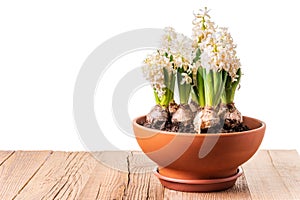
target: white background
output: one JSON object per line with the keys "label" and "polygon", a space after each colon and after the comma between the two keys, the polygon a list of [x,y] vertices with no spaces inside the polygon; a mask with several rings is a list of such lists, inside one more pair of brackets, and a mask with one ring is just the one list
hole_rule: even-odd
{"label": "white background", "polygon": [[[235,0],[185,1],[158,0],[144,1],[139,0],[81,1],[15,1],[1,1],[0,8],[0,150],[14,149],[33,150],[42,149],[65,150],[86,150],[77,132],[73,117],[72,105],[74,85],[81,66],[89,54],[103,42],[117,34],[139,28],[163,28],[167,26],[172,26],[178,31],[190,36],[192,27],[193,11],[201,7],[208,6],[211,10],[211,16],[216,23],[222,26],[228,26],[235,41],[238,45],[238,54],[241,60],[244,74],[241,89],[236,95],[236,103],[242,114],[261,119],[267,123],[267,130],[265,138],[261,147],[276,149],[300,149],[299,138],[299,80],[300,68],[299,59],[300,33],[299,24],[300,14],[297,0],[273,1],[269,0],[233,1]],[[103,116],[107,116],[103,129],[111,142],[123,149],[139,149],[134,139],[123,134],[115,127],[111,114],[111,94],[119,78],[134,67],[139,66],[147,52],[139,52],[124,57],[113,64],[110,71],[103,78],[104,84],[100,81],[95,96],[95,111],[100,124]],[[129,103],[129,111],[131,118],[147,113],[154,103],[151,90],[145,87],[133,95]],[[102,106],[106,102],[108,106]]]}

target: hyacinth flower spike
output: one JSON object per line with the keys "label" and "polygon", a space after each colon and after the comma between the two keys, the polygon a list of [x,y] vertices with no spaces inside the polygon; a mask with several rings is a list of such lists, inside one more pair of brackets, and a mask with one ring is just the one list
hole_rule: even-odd
{"label": "hyacinth flower spike", "polygon": [[194,59],[195,73],[196,71],[195,79],[196,87],[194,86],[198,100],[200,106],[204,106],[202,110],[198,112],[194,120],[194,125],[196,133],[201,133],[201,131],[210,132],[220,132],[223,127],[223,120],[219,113],[221,98],[223,97],[226,83],[230,78],[235,79],[237,76],[238,69],[240,68],[240,63],[235,54],[235,46],[229,33],[228,32],[227,28],[218,28],[210,19],[207,8],[203,10],[199,10],[199,12],[195,14],[193,33],[194,43],[193,45],[197,53]]}

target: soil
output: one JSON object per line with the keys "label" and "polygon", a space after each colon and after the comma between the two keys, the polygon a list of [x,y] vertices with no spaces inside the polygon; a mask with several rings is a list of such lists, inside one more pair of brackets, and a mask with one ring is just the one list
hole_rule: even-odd
{"label": "soil", "polygon": [[241,132],[250,130],[251,129],[242,123],[239,124],[239,125],[233,128],[229,127],[231,128],[226,127],[226,126],[225,124],[222,130],[222,133],[228,133],[237,132]]}
{"label": "soil", "polygon": [[[193,124],[192,124],[188,126],[181,126],[180,123],[175,123],[167,122],[165,128],[162,129],[162,131],[174,132],[189,133],[194,134],[197,132],[195,132]],[[217,132],[214,130],[217,130],[221,133],[226,133],[241,132],[250,130],[247,126],[242,123],[240,124],[234,128],[229,128],[224,126],[221,130],[222,131],[219,131],[220,129],[219,127],[213,128],[208,129],[210,130],[205,129],[201,129],[201,133],[213,133]],[[148,123],[144,122],[139,125],[141,125],[148,128],[151,128]]]}
{"label": "soil", "polygon": [[195,133],[193,124],[188,124],[190,125],[185,126],[182,124],[178,122],[174,123],[170,123],[169,121],[166,126],[165,131],[174,132],[189,133]]}

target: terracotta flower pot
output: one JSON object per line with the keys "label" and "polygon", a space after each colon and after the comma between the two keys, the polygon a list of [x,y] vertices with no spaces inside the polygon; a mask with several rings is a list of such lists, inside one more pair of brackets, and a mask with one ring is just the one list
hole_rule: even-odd
{"label": "terracotta flower pot", "polygon": [[133,127],[136,138],[139,145],[145,154],[159,166],[155,173],[159,178],[164,186],[172,189],[184,191],[213,191],[226,189],[234,185],[236,180],[242,171],[238,167],[252,157],[259,147],[263,139],[266,127],[265,123],[256,119],[248,117],[243,117],[244,122],[251,130],[242,132],[214,134],[199,134],[177,133],[161,131],[144,127],[140,124],[145,121],[145,116],[133,119]]}

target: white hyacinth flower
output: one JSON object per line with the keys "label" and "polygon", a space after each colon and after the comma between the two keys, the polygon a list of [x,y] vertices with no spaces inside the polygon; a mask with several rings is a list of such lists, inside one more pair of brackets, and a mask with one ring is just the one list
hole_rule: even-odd
{"label": "white hyacinth flower", "polygon": [[[192,58],[192,50],[193,52],[192,44],[192,40],[182,34],[177,33],[172,27],[165,28],[165,33],[162,38],[161,44],[161,48],[151,55],[146,58],[144,62],[146,64],[143,68],[143,72],[145,77],[151,84],[157,93],[160,99],[165,93],[165,89],[164,70],[168,72],[170,76],[175,75],[178,68],[182,68],[189,73],[193,71],[189,68]],[[187,79],[188,82],[191,81]]]}
{"label": "white hyacinth flower", "polygon": [[185,84],[189,84],[192,83],[192,78],[188,75],[190,74],[185,73],[181,73],[182,77],[182,79],[180,83],[181,85]]}
{"label": "white hyacinth flower", "polygon": [[233,81],[236,80],[237,76],[236,74],[241,65],[239,60],[236,54],[236,46],[233,42],[233,40],[229,32],[228,33],[228,28],[222,27],[219,28],[215,26],[214,22],[210,21],[209,10],[206,8],[202,10],[195,14],[195,18],[193,22],[194,27],[193,30],[193,44],[195,49],[199,48],[201,52],[200,60],[200,64],[196,64],[208,70],[220,71],[224,70],[227,72]]}

